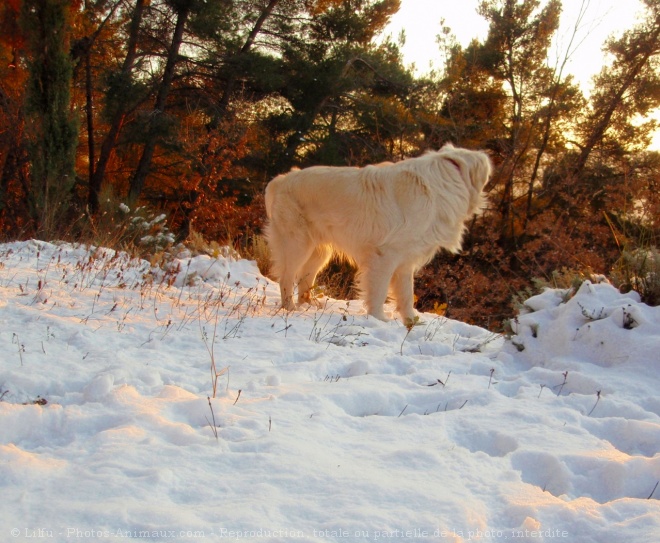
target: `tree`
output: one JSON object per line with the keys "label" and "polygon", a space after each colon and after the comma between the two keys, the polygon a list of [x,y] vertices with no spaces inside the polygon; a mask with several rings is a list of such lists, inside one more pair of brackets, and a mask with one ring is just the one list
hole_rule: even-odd
{"label": "tree", "polygon": [[465,48],[459,45],[449,33],[449,29],[445,28],[445,34],[441,37],[445,52],[445,67],[438,80],[429,82],[425,91],[425,112],[420,119],[428,145],[433,148],[438,148],[447,142],[460,146],[497,150],[501,147],[498,142],[503,139],[507,116],[506,110],[507,96],[499,79],[495,79],[482,61],[482,45],[475,40]]}
{"label": "tree", "polygon": [[162,126],[160,122],[164,116],[167,100],[175,73],[176,66],[179,60],[179,50],[182,44],[186,22],[191,12],[198,0],[168,0],[174,12],[176,21],[161,80],[148,128],[147,138],[138,164],[130,184],[129,193],[129,201],[136,202],[141,193],[149,171],[158,140],[159,133]]}
{"label": "tree", "polygon": [[29,140],[29,150],[32,166],[29,199],[32,217],[40,234],[48,237],[54,235],[67,211],[75,181],[75,155],[78,137],[77,124],[71,113],[70,95],[73,65],[69,54],[72,7],[70,0],[24,0],[21,11],[21,25],[26,38],[26,56],[29,74],[26,95],[26,130]]}
{"label": "tree", "polygon": [[[124,59],[118,72],[114,72],[109,79],[108,98],[106,105],[106,113],[109,119],[109,128],[102,142],[99,157],[94,168],[94,153],[90,152],[92,170],[90,174],[88,202],[92,213],[98,211],[99,203],[99,195],[105,176],[107,166],[116,144],[120,129],[129,109],[132,105],[132,100],[127,98],[135,94],[133,90],[135,86],[133,71],[138,54],[138,38],[147,0],[136,0],[128,24],[126,49]],[[94,132],[88,129],[88,137],[93,143],[94,139]]]}
{"label": "tree", "polygon": [[[349,0],[330,6],[325,12],[316,14],[303,29],[286,41],[283,54],[284,85],[279,91],[291,106],[291,110],[273,115],[270,121],[272,127],[286,135],[285,144],[276,151],[278,158],[274,165],[274,173],[288,169],[294,164],[302,162],[299,150],[304,149],[306,153],[317,147],[320,140],[337,127],[337,114],[341,111],[343,102],[368,86],[368,82],[379,78],[379,69],[370,61],[374,56],[373,38],[386,24],[389,19],[399,8],[400,0]],[[306,140],[313,134],[315,144],[310,146]],[[323,135],[314,133],[318,127]]]}
{"label": "tree", "polygon": [[24,138],[24,122],[22,114],[22,98],[26,74],[19,61],[19,52],[24,43],[24,36],[18,23],[20,10],[20,0],[13,0],[0,5],[0,128],[0,191],[0,232],[12,227],[20,228],[24,219],[24,211],[20,195],[27,193],[27,167],[28,161]]}
{"label": "tree", "polygon": [[[277,5],[281,3],[281,0],[269,0],[262,10],[257,10],[258,16],[255,21],[240,49],[231,60],[235,64],[240,63],[243,58],[246,57],[251,50],[259,34],[262,30],[268,18],[271,16]],[[239,73],[236,71],[230,71],[218,106],[220,115],[226,114],[228,106],[238,79]]]}
{"label": "tree", "polygon": [[587,12],[588,0],[582,0],[578,14],[573,26],[573,30],[566,48],[562,53],[558,53],[557,60],[552,72],[551,81],[547,98],[547,103],[541,108],[540,115],[539,141],[527,189],[527,202],[522,225],[522,231],[526,230],[529,221],[533,215],[537,181],[542,174],[544,156],[550,149],[565,151],[565,137],[566,129],[573,126],[571,120],[575,113],[583,110],[585,105],[582,94],[577,87],[573,84],[570,76],[565,78],[564,71],[569,60],[578,46],[576,43],[580,29]]}
{"label": "tree", "polygon": [[488,36],[481,49],[481,62],[495,79],[502,82],[508,97],[508,111],[505,130],[506,137],[501,142],[501,165],[496,175],[501,219],[500,231],[504,238],[514,241],[518,231],[518,214],[514,205],[521,192],[515,187],[521,178],[535,176],[529,169],[530,150],[537,144],[539,120],[543,115],[543,109],[555,87],[552,72],[546,62],[552,37],[558,28],[561,5],[559,0],[550,0],[541,10],[539,0],[484,0],[478,10],[490,23]]}
{"label": "tree", "polygon": [[574,175],[579,176],[583,171],[595,148],[602,143],[609,133],[616,134],[619,138],[627,133],[635,134],[638,142],[648,144],[649,133],[657,126],[651,121],[642,127],[638,126],[631,130],[630,124],[637,115],[645,116],[652,110],[660,105],[660,74],[658,70],[658,59],[660,55],[660,3],[656,0],[643,0],[646,10],[645,18],[633,28],[627,31],[618,39],[612,38],[606,43],[605,50],[613,59],[611,65],[603,67],[602,72],[594,79],[594,91],[591,98],[589,111],[579,131],[581,138],[579,154],[571,169]]}

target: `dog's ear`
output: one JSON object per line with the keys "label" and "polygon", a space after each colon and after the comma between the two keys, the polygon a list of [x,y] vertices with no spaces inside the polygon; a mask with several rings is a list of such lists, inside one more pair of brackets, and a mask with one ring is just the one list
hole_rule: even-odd
{"label": "dog's ear", "polygon": [[470,180],[474,188],[479,191],[483,190],[491,175],[492,171],[492,163],[487,153],[482,151],[472,151],[472,158],[469,170],[470,174]]}
{"label": "dog's ear", "polygon": [[473,189],[480,193],[490,178],[492,170],[492,164],[489,155],[483,151],[476,151],[455,147],[451,144],[445,144],[439,153],[442,158],[451,162],[460,170],[466,184],[470,184]]}
{"label": "dog's ear", "polygon": [[492,164],[489,155],[482,151],[470,151],[466,150],[462,157],[467,167],[467,176],[464,175],[465,182],[470,186],[470,213],[479,214],[486,208],[486,197],[483,190],[489,179],[492,171]]}

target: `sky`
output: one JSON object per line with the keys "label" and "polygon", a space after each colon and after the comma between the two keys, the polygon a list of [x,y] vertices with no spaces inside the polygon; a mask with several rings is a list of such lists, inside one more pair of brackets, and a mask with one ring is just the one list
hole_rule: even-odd
{"label": "sky", "polygon": [[[481,0],[402,0],[400,10],[392,19],[387,32],[396,38],[403,29],[407,39],[402,50],[407,64],[414,63],[419,73],[427,72],[432,62],[436,68],[441,67],[439,50],[435,39],[440,30],[440,22],[444,17],[445,25],[449,27],[462,45],[466,45],[474,38],[484,39],[488,29],[487,22],[475,12]],[[609,34],[620,33],[633,25],[637,14],[641,12],[641,3],[637,0],[585,0],[588,6],[585,19],[578,32],[579,45],[567,68],[577,79],[585,91],[589,90],[591,77],[600,71],[603,61],[602,45]],[[564,0],[562,18],[555,45],[559,51],[565,50],[576,22],[577,14],[582,3],[580,0]]]}

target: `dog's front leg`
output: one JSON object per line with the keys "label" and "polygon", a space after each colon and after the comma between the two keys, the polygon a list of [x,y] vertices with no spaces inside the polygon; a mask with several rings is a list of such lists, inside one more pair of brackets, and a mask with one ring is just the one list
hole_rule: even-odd
{"label": "dog's front leg", "polygon": [[293,275],[291,274],[284,273],[279,283],[280,287],[281,300],[282,308],[287,311],[293,311],[296,307],[293,300],[294,282]]}
{"label": "dog's front leg", "polygon": [[414,308],[414,271],[411,265],[403,264],[397,268],[392,277],[392,287],[397,306],[397,310],[402,318],[404,323],[414,322],[418,316]]}
{"label": "dog's front leg", "polygon": [[378,248],[363,268],[361,272],[359,285],[362,296],[365,302],[368,314],[380,320],[385,321],[391,320],[385,314],[384,309],[384,305],[387,298],[388,289],[393,272],[396,267],[396,256],[388,254]]}

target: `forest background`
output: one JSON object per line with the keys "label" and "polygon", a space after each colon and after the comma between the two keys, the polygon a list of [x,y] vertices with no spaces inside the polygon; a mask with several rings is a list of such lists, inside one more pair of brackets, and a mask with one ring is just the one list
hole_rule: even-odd
{"label": "forest background", "polygon": [[[560,23],[560,0],[483,0],[477,11],[489,24],[488,37],[460,46],[450,28],[439,25],[437,70],[421,76],[403,63],[400,39],[382,36],[388,22],[401,6],[399,0],[4,0],[0,7],[0,239],[64,239],[139,251],[157,260],[179,243],[215,250],[224,242],[257,261],[267,274],[267,250],[260,234],[265,218],[263,191],[270,178],[291,168],[319,164],[359,166],[418,155],[449,142],[464,147],[489,150],[495,166],[486,213],[471,222],[462,255],[439,254],[416,278],[417,307],[497,330],[514,314],[514,305],[537,285],[567,286],[592,274],[604,274],[622,289],[636,288],[651,305],[660,302],[660,259],[658,255],[660,154],[647,148],[657,127],[650,113],[660,106],[660,0],[643,0],[644,11],[635,25],[604,43],[605,62],[587,97],[566,69],[588,4],[585,0],[565,51],[551,59],[548,53]],[[336,262],[323,279],[330,295],[350,297],[351,268]]]}

